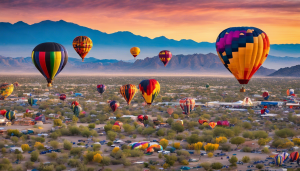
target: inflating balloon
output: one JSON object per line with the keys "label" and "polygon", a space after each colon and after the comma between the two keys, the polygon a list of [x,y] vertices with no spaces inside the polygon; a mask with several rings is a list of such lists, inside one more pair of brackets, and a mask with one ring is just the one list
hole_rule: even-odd
{"label": "inflating balloon", "polygon": [[131,84],[126,84],[128,85],[122,85],[124,86],[120,87],[120,92],[121,94],[127,102],[128,105],[130,105],[131,101],[135,95],[137,91],[137,89],[135,85]]}
{"label": "inflating balloon", "polygon": [[62,71],[67,63],[68,59],[68,54],[64,46],[60,45],[61,44],[50,42],[46,42],[48,43],[43,43],[38,45],[33,49],[32,56],[32,60],[35,66],[46,79],[48,83],[47,87],[51,87],[53,79]]}
{"label": "inflating balloon", "polygon": [[[253,27],[231,27],[221,32],[217,38],[216,43],[216,48],[218,55],[220,59],[224,65],[235,77],[239,82],[239,83],[243,85],[247,84],[252,77],[264,62],[266,59],[270,49],[270,43],[267,34],[261,30],[257,28]],[[245,92],[245,88],[241,88],[241,92]]]}
{"label": "inflating balloon", "polygon": [[77,36],[73,41],[73,47],[75,50],[79,55],[82,59],[82,63],[83,62],[85,57],[91,49],[93,45],[92,41],[89,37],[85,36]]}
{"label": "inflating balloon", "polygon": [[172,53],[171,52],[167,50],[164,50],[160,52],[159,55],[160,60],[163,62],[164,66],[166,66],[168,64],[172,57]]}

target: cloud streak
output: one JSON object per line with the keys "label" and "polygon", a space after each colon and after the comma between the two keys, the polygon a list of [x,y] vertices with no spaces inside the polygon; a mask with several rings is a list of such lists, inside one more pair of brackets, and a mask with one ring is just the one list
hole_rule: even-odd
{"label": "cloud streak", "polygon": [[[52,20],[59,20],[61,19],[110,33],[117,31],[130,31],[139,35],[151,37],[151,38],[163,35],[169,38],[178,39],[192,39],[198,41],[206,41],[213,42],[219,32],[228,27],[245,25],[256,26],[267,32],[271,38],[275,43],[300,43],[295,37],[300,36],[300,33],[295,30],[300,29],[300,1],[294,0],[246,0],[239,2],[235,0],[142,0],[76,0],[2,0],[0,3],[0,21],[16,22],[21,20],[31,24],[47,19]],[[284,34],[289,31],[289,34]]]}

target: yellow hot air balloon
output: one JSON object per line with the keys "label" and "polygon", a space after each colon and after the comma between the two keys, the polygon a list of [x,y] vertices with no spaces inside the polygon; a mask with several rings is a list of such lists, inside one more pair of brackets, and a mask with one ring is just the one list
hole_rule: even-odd
{"label": "yellow hot air balloon", "polygon": [[[264,62],[266,59],[270,49],[270,43],[267,34],[261,30],[257,28],[253,27],[233,27],[223,30],[219,35],[216,41],[216,49],[219,57],[221,61],[224,65],[235,77],[241,85],[247,84],[252,77]],[[241,90],[241,92],[245,92],[244,86]]]}
{"label": "yellow hot air balloon", "polygon": [[0,96],[1,94],[0,100],[4,100],[13,92],[14,88],[14,86],[18,86],[18,83],[17,82],[13,84],[4,83],[0,85]]}
{"label": "yellow hot air balloon", "polygon": [[75,50],[79,55],[82,59],[83,62],[85,57],[86,56],[93,46],[93,42],[92,41],[89,37],[85,36],[80,36],[76,37],[73,41],[73,47]]}
{"label": "yellow hot air balloon", "polygon": [[132,47],[130,50],[130,52],[134,57],[135,59],[137,55],[138,56],[140,53],[140,48],[136,47]]}

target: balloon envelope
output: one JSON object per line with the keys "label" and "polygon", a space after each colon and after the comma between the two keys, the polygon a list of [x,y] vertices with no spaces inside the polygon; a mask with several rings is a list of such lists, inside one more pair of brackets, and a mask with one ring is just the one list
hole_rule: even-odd
{"label": "balloon envelope", "polygon": [[32,55],[32,59],[33,63],[35,66],[46,79],[48,83],[48,87],[52,86],[52,81],[64,68],[67,63],[68,59],[68,54],[64,46],[60,45],[61,44],[50,42],[46,42],[48,43],[43,43],[36,46],[33,50]]}
{"label": "balloon envelope", "polygon": [[60,98],[60,100],[64,101],[66,98],[66,94],[61,94],[59,98]]}
{"label": "balloon envelope", "polygon": [[167,50],[164,50],[160,52],[159,55],[160,60],[163,62],[164,66],[166,66],[168,64],[172,57],[172,53],[171,52]]}
{"label": "balloon envelope", "polygon": [[110,104],[110,106],[113,112],[115,112],[120,105],[117,101],[114,100],[109,102]]}
{"label": "balloon envelope", "polygon": [[12,84],[4,83],[0,85],[0,93],[1,95],[0,100],[4,100],[12,93],[14,89],[14,85]]}
{"label": "balloon envelope", "polygon": [[219,57],[224,66],[233,74],[240,84],[247,84],[252,77],[264,62],[266,59],[270,49],[270,43],[267,34],[261,30],[257,28],[253,27],[232,27],[226,29],[219,34],[216,41],[216,50]]}
{"label": "balloon envelope", "polygon": [[268,92],[264,92],[262,95],[262,97],[265,99],[263,100],[268,100],[269,98],[269,93]]}
{"label": "balloon envelope", "polygon": [[168,108],[167,111],[169,115],[172,115],[173,111],[174,112],[173,108]]}
{"label": "balloon envelope", "polygon": [[75,50],[79,55],[82,59],[83,62],[85,57],[91,49],[93,45],[92,41],[89,37],[85,36],[77,36],[73,41],[73,47]]}
{"label": "balloon envelope", "polygon": [[140,48],[136,47],[132,47],[130,50],[130,52],[133,56],[134,58],[140,54]]}
{"label": "balloon envelope", "polygon": [[97,91],[101,94],[105,92],[106,88],[106,86],[102,84],[98,84],[100,85],[97,85]]}
{"label": "balloon envelope", "polygon": [[8,110],[5,115],[5,118],[11,121],[15,119],[15,111],[9,110]]}
{"label": "balloon envelope", "polygon": [[212,129],[218,124],[215,122],[210,122],[209,125]]}
{"label": "balloon envelope", "polygon": [[128,106],[131,102],[131,101],[135,95],[137,91],[137,89],[135,85],[131,84],[126,84],[128,85],[124,85],[120,88],[120,92],[121,94],[127,102]]}
{"label": "balloon envelope", "polygon": [[195,100],[191,98],[184,98],[180,99],[179,103],[181,108],[183,111],[183,113],[189,115],[192,110],[194,109],[195,105]]}
{"label": "balloon envelope", "polygon": [[143,97],[145,101],[148,105],[151,105],[154,99],[156,98],[160,91],[160,86],[159,82],[154,79],[149,79],[151,80],[145,80],[141,81],[139,85],[139,89],[142,94]]}

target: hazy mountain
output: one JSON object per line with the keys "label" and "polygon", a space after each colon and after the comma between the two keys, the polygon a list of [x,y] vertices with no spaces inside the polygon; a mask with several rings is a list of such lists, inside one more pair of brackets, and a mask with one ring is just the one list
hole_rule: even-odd
{"label": "hazy mountain", "polygon": [[[0,44],[0,50],[2,55],[15,57],[18,56],[26,56],[30,55],[33,48],[38,44],[45,42],[57,42],[65,46],[68,50],[70,56],[75,56],[76,54],[72,47],[72,42],[75,37],[81,35],[85,35],[91,38],[93,41],[94,46],[88,55],[100,59],[111,59],[126,60],[133,59],[129,52],[129,48],[133,46],[139,46],[141,49],[141,53],[138,57],[142,59],[148,56],[155,56],[162,50],[166,49],[170,50],[174,54],[212,53],[216,53],[215,48],[215,43],[201,42],[199,43],[192,40],[185,40],[185,39],[178,41],[171,39],[169,39],[163,36],[152,39],[140,36],[127,31],[122,31],[110,34],[109,34],[72,23],[61,20],[56,22],[54,21],[47,20],[35,24],[29,25],[21,21],[14,24],[8,23],[0,22],[0,35],[1,39]],[[300,56],[300,44],[280,44],[278,45],[271,45],[271,49],[270,54],[276,56]]]}
{"label": "hazy mountain", "polygon": [[[85,62],[81,62],[81,58],[74,58],[70,57],[66,66],[63,72],[73,73],[74,72],[78,72],[82,73],[87,72],[91,72],[95,73],[100,72],[129,72],[134,72],[151,73],[155,72],[174,73],[197,73],[202,74],[206,73],[215,74],[230,74],[220,61],[218,57],[214,54],[210,53],[205,55],[203,54],[181,55],[177,55],[172,58],[166,67],[163,64],[160,60],[158,56],[155,57],[136,60],[134,63],[115,60],[116,59],[104,59],[100,60],[95,58],[85,58]],[[37,71],[32,62],[31,57],[20,57],[16,58],[0,56],[0,72],[37,72]],[[268,75],[274,72],[276,70],[273,70],[262,67],[261,68],[256,75]]]}
{"label": "hazy mountain", "polygon": [[300,77],[300,65],[295,65],[297,66],[288,67],[279,69],[279,70],[269,75],[270,76],[276,76],[283,77],[281,76],[288,77]]}
{"label": "hazy mountain", "polygon": [[295,65],[300,64],[300,56],[299,58],[293,57],[278,57],[270,55],[269,54],[266,60],[263,65],[265,67],[272,69],[278,69],[286,67],[290,67]]}

